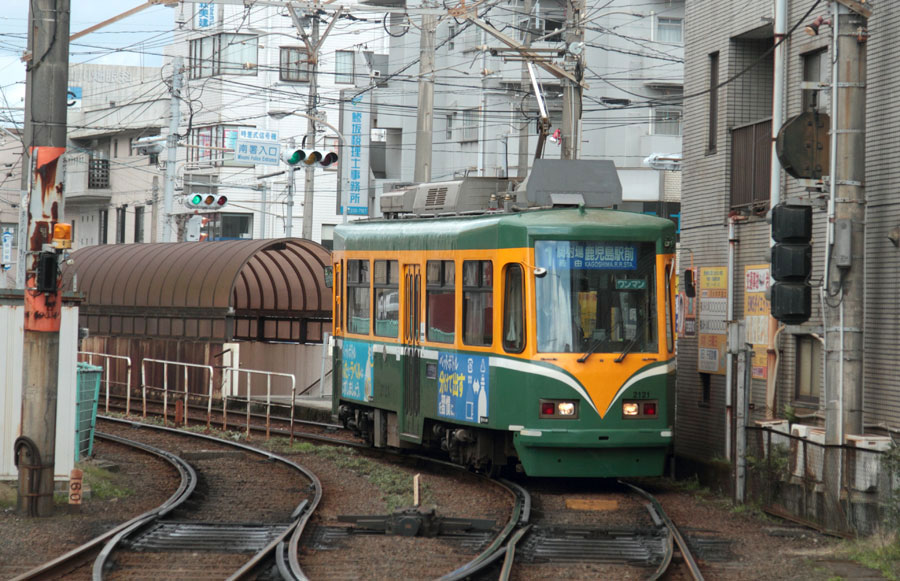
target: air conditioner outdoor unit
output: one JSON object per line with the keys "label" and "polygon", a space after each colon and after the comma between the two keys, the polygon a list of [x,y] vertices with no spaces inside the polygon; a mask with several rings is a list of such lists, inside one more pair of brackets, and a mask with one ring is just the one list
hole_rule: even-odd
{"label": "air conditioner outdoor unit", "polygon": [[824,457],[825,430],[813,426],[794,424],[791,429],[791,438],[792,475],[802,479],[811,478],[818,482],[822,481]]}
{"label": "air conditioner outdoor unit", "polygon": [[864,492],[870,491],[877,488],[881,465],[882,453],[890,448],[892,440],[887,436],[863,435],[847,435],[846,439],[848,446],[854,449],[850,456],[849,471],[853,489]]}

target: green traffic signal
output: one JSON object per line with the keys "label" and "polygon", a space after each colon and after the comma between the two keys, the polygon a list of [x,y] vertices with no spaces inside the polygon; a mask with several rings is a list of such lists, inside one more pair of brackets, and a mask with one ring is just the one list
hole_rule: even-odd
{"label": "green traffic signal", "polygon": [[304,160],[306,156],[304,150],[295,150],[286,160],[287,164],[294,165]]}
{"label": "green traffic signal", "polygon": [[191,205],[195,206],[199,206],[202,202],[203,200],[203,196],[199,194],[194,194],[192,198],[191,199]]}

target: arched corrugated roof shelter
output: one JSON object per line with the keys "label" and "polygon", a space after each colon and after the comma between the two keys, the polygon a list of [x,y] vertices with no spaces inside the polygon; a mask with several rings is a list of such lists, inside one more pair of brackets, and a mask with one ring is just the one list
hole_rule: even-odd
{"label": "arched corrugated roof shelter", "polygon": [[324,281],[324,267],[330,263],[330,253],[326,248],[309,240],[287,239],[155,244],[102,245],[85,248],[71,254],[73,264],[64,270],[64,289],[72,290],[74,274],[77,291],[86,297],[80,308],[81,325],[87,327],[92,335],[172,338],[215,341],[247,340],[312,342],[321,340],[323,327],[331,321],[331,294]]}

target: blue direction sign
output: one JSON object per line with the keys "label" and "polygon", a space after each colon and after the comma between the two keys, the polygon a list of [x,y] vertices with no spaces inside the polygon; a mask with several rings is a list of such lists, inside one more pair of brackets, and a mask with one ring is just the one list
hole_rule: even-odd
{"label": "blue direction sign", "polygon": [[234,149],[234,162],[279,166],[280,162],[280,147],[278,141],[278,132],[273,130],[263,130],[252,128],[239,128]]}

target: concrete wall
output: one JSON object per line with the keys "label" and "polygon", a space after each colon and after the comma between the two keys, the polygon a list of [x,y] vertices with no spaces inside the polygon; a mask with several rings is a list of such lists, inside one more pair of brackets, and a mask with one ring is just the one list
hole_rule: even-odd
{"label": "concrete wall", "polygon": [[[0,357],[5,362],[0,368],[0,479],[14,480],[18,478],[13,451],[15,439],[21,435],[22,367],[24,332],[24,310],[20,295],[17,301],[4,299],[0,305]],[[75,450],[77,333],[78,309],[73,306],[63,306],[60,337],[57,402],[57,414],[54,473],[57,480],[67,480],[74,465]]]}

